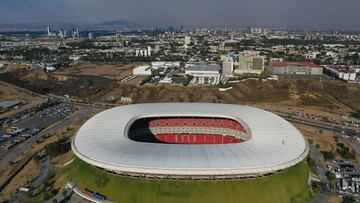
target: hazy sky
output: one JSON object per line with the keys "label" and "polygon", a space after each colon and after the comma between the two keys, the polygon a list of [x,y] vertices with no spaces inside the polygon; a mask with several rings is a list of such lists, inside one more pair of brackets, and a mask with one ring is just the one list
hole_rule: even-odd
{"label": "hazy sky", "polygon": [[186,25],[190,26],[203,25],[269,26],[293,26],[326,27],[360,27],[360,0],[0,0],[0,23],[49,23],[53,22],[62,23],[72,23],[85,22],[89,23],[123,19],[160,25]]}

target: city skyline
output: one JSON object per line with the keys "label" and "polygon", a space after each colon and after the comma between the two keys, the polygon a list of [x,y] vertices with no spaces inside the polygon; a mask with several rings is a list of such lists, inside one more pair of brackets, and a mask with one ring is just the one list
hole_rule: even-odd
{"label": "city skyline", "polygon": [[341,2],[334,0],[318,0],[314,1],[308,0],[301,1],[291,0],[244,0],[238,1],[230,0],[218,1],[214,0],[206,1],[202,0],[194,2],[189,0],[177,1],[154,0],[150,2],[142,0],[132,1],[127,0],[121,2],[113,0],[100,1],[94,0],[80,0],[76,1],[64,0],[55,0],[51,1],[41,0],[33,0],[29,1],[21,0],[0,3],[0,24],[35,23],[100,23],[105,21],[122,20],[127,20],[148,25],[174,25],[197,26],[257,26],[280,27],[302,27],[325,28],[359,28],[360,24],[355,20],[360,18],[360,14],[356,11],[360,6],[360,2],[355,0],[345,0]]}

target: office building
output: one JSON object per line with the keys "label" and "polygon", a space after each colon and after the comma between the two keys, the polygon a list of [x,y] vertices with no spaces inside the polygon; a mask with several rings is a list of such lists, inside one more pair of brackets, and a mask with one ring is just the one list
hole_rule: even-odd
{"label": "office building", "polygon": [[222,72],[223,76],[231,76],[233,75],[234,63],[233,58],[229,56],[227,57],[225,57],[222,64]]}
{"label": "office building", "polygon": [[238,68],[233,71],[237,74],[248,74],[246,73],[255,74],[260,74],[264,71],[264,67],[265,59],[263,56],[260,56],[259,52],[246,50],[247,51],[240,52],[239,55],[239,64]]}

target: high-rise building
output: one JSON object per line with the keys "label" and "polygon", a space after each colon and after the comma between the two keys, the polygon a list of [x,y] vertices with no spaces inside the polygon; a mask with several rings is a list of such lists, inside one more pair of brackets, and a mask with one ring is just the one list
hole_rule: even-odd
{"label": "high-rise building", "polygon": [[257,55],[257,53],[249,51],[245,50],[247,51],[241,52],[239,54],[239,69],[243,70],[250,69],[251,67],[252,57]]}
{"label": "high-rise building", "polygon": [[156,53],[160,51],[160,45],[159,44],[155,44],[154,52]]}
{"label": "high-rise building", "polygon": [[226,44],[225,42],[221,42],[219,48],[222,52],[225,48]]}
{"label": "high-rise building", "polygon": [[228,56],[224,59],[222,66],[222,72],[223,76],[231,76],[233,74],[234,62],[232,57]]}
{"label": "high-rise building", "polygon": [[147,55],[150,56],[151,56],[151,54],[152,48],[149,46],[147,46]]}
{"label": "high-rise building", "polygon": [[191,42],[190,36],[185,36],[184,43],[185,45],[189,45]]}
{"label": "high-rise building", "polygon": [[252,68],[253,70],[257,70],[263,72],[264,68],[264,61],[265,61],[263,56],[256,56],[252,58]]}
{"label": "high-rise building", "polygon": [[89,40],[93,40],[94,38],[93,33],[91,32],[88,33],[88,38]]}
{"label": "high-rise building", "polygon": [[71,31],[71,35],[73,38],[77,38],[80,37],[80,34],[78,29],[72,29]]}
{"label": "high-rise building", "polygon": [[64,34],[62,29],[61,28],[58,35],[60,38],[64,38]]}
{"label": "high-rise building", "polygon": [[261,74],[263,71],[265,66],[264,63],[265,60],[264,57],[259,55],[259,52],[246,50],[247,51],[240,52],[239,55],[239,66],[234,72],[238,74],[250,73],[255,74]]}
{"label": "high-rise building", "polygon": [[52,36],[51,30],[50,27],[47,27],[47,34],[48,36]]}

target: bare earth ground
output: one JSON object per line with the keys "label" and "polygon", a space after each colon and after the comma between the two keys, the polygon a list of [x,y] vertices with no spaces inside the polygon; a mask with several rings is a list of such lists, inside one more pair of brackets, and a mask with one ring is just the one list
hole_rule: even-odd
{"label": "bare earth ground", "polygon": [[53,158],[51,161],[54,166],[57,166],[62,165],[72,160],[75,156],[75,155],[71,149],[70,151],[66,153]]}
{"label": "bare earth ground", "polygon": [[[335,159],[339,160],[342,159],[340,155],[336,150],[337,148],[336,144],[337,144],[334,137],[334,134],[329,131],[323,130],[319,130],[311,127],[296,125],[297,129],[304,135],[306,139],[310,139],[313,140],[313,145],[319,144],[319,151],[332,151],[335,155]],[[341,138],[339,137],[338,143],[343,143],[351,149],[352,149],[352,147],[343,142]],[[356,161],[360,158],[358,156],[356,160],[348,160],[351,161]],[[321,161],[325,161],[323,157],[321,157]]]}
{"label": "bare earth ground", "polygon": [[342,202],[340,198],[338,197],[332,196],[328,201],[328,203],[341,203]]}
{"label": "bare earth ground", "polygon": [[[204,87],[199,86],[193,87],[171,86],[149,86],[137,87],[132,85],[124,84],[106,93],[102,98],[105,100],[108,98],[119,98],[125,96],[133,98],[136,103],[149,102],[200,102],[227,103],[251,105],[268,105],[277,106],[283,108],[289,107],[310,112],[319,113],[326,115],[347,115],[360,107],[360,86],[355,89],[350,88],[352,93],[352,108],[340,101],[336,99],[325,90],[319,89],[311,90],[317,93],[310,95],[307,91],[301,92],[296,92],[297,96],[293,98],[294,93],[290,93],[288,86],[293,85],[294,81],[288,80],[276,82],[268,81],[264,82],[256,81],[246,81],[235,84],[232,90],[225,92],[219,92],[217,87]],[[308,82],[316,84],[317,82],[311,80]],[[345,102],[350,98],[343,98]],[[299,85],[297,88],[302,89],[303,87]]]}
{"label": "bare earth ground", "polygon": [[62,71],[58,71],[57,73],[61,75],[61,74],[72,75],[84,75],[97,76],[101,76],[107,78],[116,80],[120,80],[126,77],[127,76],[132,74],[132,69],[137,65],[130,65],[132,64],[126,65],[113,65],[109,64],[101,65],[89,64],[85,64],[83,65],[75,66]]}
{"label": "bare earth ground", "polygon": [[42,100],[40,97],[34,96],[29,96],[29,95],[22,92],[19,92],[11,88],[0,82],[0,101],[9,100],[20,100],[24,102],[26,104],[24,105],[23,105],[19,108],[13,109],[1,114],[0,115],[0,119],[16,113],[21,111],[35,106],[41,104]]}
{"label": "bare earth ground", "polygon": [[302,126],[297,125],[299,126],[296,126],[301,133],[308,139],[312,139],[314,144],[314,145],[319,144],[320,146],[319,150],[322,151],[329,151],[334,150],[335,152],[336,147],[336,143],[332,133],[328,131],[320,131],[314,128]]}
{"label": "bare earth ground", "polygon": [[39,175],[39,167],[38,162],[37,164],[33,158],[18,174],[11,182],[2,192],[1,196],[0,196],[3,200],[9,198],[16,190],[35,178]]}

